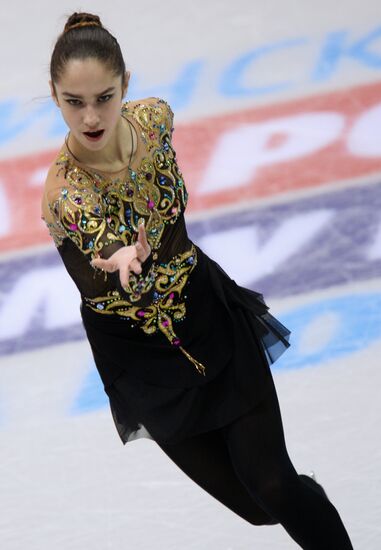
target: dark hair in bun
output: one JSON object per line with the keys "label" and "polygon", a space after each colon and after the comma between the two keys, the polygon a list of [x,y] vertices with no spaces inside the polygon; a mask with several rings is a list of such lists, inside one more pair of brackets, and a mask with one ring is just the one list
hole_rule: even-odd
{"label": "dark hair in bun", "polygon": [[83,12],[80,13],[74,12],[68,19],[65,25],[63,33],[67,32],[73,28],[76,28],[84,26],[97,26],[103,28],[103,26],[100,20],[99,16]]}
{"label": "dark hair in bun", "polygon": [[72,59],[78,59],[83,60],[89,58],[93,58],[105,64],[114,75],[122,77],[122,87],[125,83],[125,64],[120,47],[116,39],[102,24],[99,17],[96,15],[83,12],[74,12],[67,20],[63,31],[59,36],[54,47],[50,63],[50,74],[53,85],[60,80],[68,61]]}

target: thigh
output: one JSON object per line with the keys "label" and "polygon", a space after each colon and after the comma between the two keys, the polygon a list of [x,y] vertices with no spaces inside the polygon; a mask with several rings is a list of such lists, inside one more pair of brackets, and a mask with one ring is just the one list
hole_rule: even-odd
{"label": "thigh", "polygon": [[255,502],[237,476],[232,465],[226,445],[218,429],[194,436],[176,444],[169,444],[157,443],[163,451],[186,475],[212,496],[242,518],[254,525],[261,525],[274,523],[271,517]]}
{"label": "thigh", "polygon": [[238,477],[253,497],[262,502],[263,494],[273,490],[277,491],[280,485],[285,486],[298,482],[298,475],[289,457],[286,445],[280,408],[276,391],[274,386],[262,402],[249,412],[221,429],[221,434],[226,444],[233,467]]}

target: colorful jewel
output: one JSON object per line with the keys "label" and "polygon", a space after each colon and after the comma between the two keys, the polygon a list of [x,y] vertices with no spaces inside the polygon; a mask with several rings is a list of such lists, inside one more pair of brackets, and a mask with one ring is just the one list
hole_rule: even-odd
{"label": "colorful jewel", "polygon": [[[61,189],[59,197],[48,206],[54,215],[55,224],[48,224],[50,233],[58,247],[69,236],[88,258],[102,256],[102,251],[105,246],[118,241],[127,246],[136,241],[136,233],[139,221],[144,214],[148,241],[152,250],[152,262],[146,275],[130,272],[129,285],[125,292],[112,288],[105,295],[92,299],[82,296],[87,305],[100,314],[115,315],[129,322],[130,327],[139,327],[148,335],[159,331],[193,363],[199,373],[205,374],[205,367],[189,354],[181,345],[181,341],[173,331],[173,325],[186,317],[186,299],[184,289],[197,262],[197,256],[195,247],[175,255],[170,261],[160,262],[160,249],[165,231],[178,220],[178,216],[186,207],[187,193],[177,165],[175,155],[170,142],[173,114],[165,100],[157,99],[154,104],[134,103],[133,115],[142,129],[139,136],[148,152],[142,160],[137,172],[129,168],[128,181],[103,176],[86,171],[76,165],[66,153],[61,153],[56,162],[69,185]],[[144,308],[138,305],[144,296],[152,298]]]}

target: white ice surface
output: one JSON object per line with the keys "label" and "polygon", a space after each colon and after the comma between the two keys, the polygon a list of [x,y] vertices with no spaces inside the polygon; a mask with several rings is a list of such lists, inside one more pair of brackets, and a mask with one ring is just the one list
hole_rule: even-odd
{"label": "white ice surface", "polygon": [[[0,550],[125,550],[290,550],[297,547],[281,527],[254,527],[244,521],[198,487],[166,457],[155,443],[144,439],[123,446],[117,435],[108,408],[75,416],[67,415],[68,407],[88,369],[90,354],[87,342],[75,342],[6,357],[0,360],[0,500]],[[334,89],[376,79],[373,71],[345,62],[335,81],[313,85],[308,80],[306,59],[321,47],[322,37],[334,29],[352,29],[352,40],[380,24],[379,2],[349,0],[345,3],[268,0],[205,1],[197,0],[186,4],[169,0],[160,3],[148,0],[136,3],[91,1],[65,2],[38,0],[28,3],[19,0],[1,5],[2,46],[0,56],[3,77],[0,86],[1,99],[19,95],[26,101],[35,96],[48,94],[48,65],[51,48],[64,23],[65,15],[80,9],[99,13],[107,26],[119,37],[131,70],[138,70],[146,87],[168,82],[181,64],[202,55],[209,60],[207,76],[213,80],[230,59],[258,44],[305,35],[312,40],[288,66],[281,57],[272,67],[261,65],[258,71],[264,82],[277,70],[281,80],[287,73],[300,78],[298,88],[284,94],[284,98],[307,95],[318,90]],[[314,471],[343,518],[357,550],[381,550],[381,464],[380,430],[381,344],[379,340],[366,350],[314,367],[274,373],[282,410],[288,449],[298,472]],[[253,104],[252,100],[238,98],[228,104],[214,93],[205,78],[189,110],[178,117],[185,119]],[[48,148],[41,144],[42,136],[27,134],[1,151],[1,157]],[[258,104],[271,99],[258,97]],[[302,80],[299,63],[305,67]],[[280,301],[273,305],[282,308]]]}

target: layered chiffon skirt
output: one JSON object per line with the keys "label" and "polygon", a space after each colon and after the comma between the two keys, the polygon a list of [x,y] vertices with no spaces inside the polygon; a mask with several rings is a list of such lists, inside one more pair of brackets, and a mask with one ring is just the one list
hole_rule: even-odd
{"label": "layered chiffon skirt", "polygon": [[238,285],[216,262],[196,246],[198,262],[186,285],[186,317],[173,326],[187,352],[205,366],[205,376],[199,373],[191,361],[178,349],[171,345],[161,333],[147,335],[139,328],[132,329],[118,316],[105,317],[94,312],[82,303],[81,308],[82,319],[98,370],[104,383],[116,429],[123,443],[144,437],[163,443],[175,443],[187,438],[225,425],[257,405],[274,386],[270,367],[289,346],[290,330],[271,314],[262,294]]}

